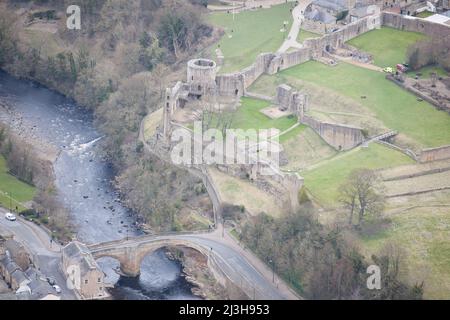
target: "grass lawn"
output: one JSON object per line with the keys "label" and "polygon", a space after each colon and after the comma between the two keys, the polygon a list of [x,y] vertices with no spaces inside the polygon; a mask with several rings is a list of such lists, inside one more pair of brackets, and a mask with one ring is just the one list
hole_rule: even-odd
{"label": "grass lawn", "polygon": [[301,173],[305,180],[305,184],[307,188],[318,201],[323,205],[328,206],[332,206],[337,203],[339,195],[339,187],[345,180],[353,169],[362,168],[376,169],[385,168],[412,163],[412,159],[397,151],[375,143],[371,143],[368,148],[359,147],[348,152],[339,155],[329,160],[326,160],[318,164],[316,167]]}
{"label": "grass lawn", "polygon": [[285,135],[290,135],[289,139],[283,140],[284,136],[280,137],[280,142],[282,143],[286,157],[290,161],[282,168],[287,170],[299,171],[311,165],[332,157],[336,154],[336,151],[331,147],[318,135],[309,127],[300,126],[296,128],[299,132],[296,132],[297,130],[292,130]]}
{"label": "grass lawn", "polygon": [[[241,129],[246,130],[253,129],[257,130],[262,129],[279,129],[280,133],[288,129],[297,123],[296,117],[292,116],[286,116],[276,119],[272,119],[260,112],[260,110],[272,105],[268,102],[251,98],[243,97],[241,100],[241,106],[236,110],[232,116],[231,129]],[[291,137],[295,132],[300,133],[302,125],[299,127],[293,129],[294,133],[288,132],[284,135],[280,137],[280,140],[285,141]],[[212,127],[215,127],[219,120],[219,116],[216,114],[211,121]]]}
{"label": "grass lawn", "polygon": [[2,157],[0,157],[0,205],[5,208],[10,208],[10,198],[7,194],[12,194],[12,199],[11,204],[14,209],[18,205],[20,212],[26,208],[20,203],[24,203],[32,200],[34,196],[35,192],[35,188],[19,180],[13,176],[9,174],[5,159]]}
{"label": "grass lawn", "polygon": [[435,14],[435,13],[428,11],[423,11],[419,13],[415,16],[421,18],[426,18]]}
{"label": "grass lawn", "polygon": [[310,32],[306,30],[300,29],[300,31],[298,35],[297,40],[300,44],[301,43],[305,40],[313,38],[318,38],[322,36],[322,35],[316,33]]}
{"label": "grass lawn", "polygon": [[[450,144],[450,116],[445,112],[436,110],[433,106],[426,102],[420,101],[413,95],[384,78],[384,74],[344,63],[331,67],[311,61],[281,72],[281,76],[291,77],[299,79],[331,89],[343,95],[351,98],[366,106],[375,113],[376,117],[382,121],[388,128],[398,131],[416,142],[419,147],[435,147]],[[363,95],[366,99],[360,99]]]}
{"label": "grass lawn", "polygon": [[297,123],[297,119],[292,116],[287,116],[276,119],[272,119],[265,115],[259,111],[271,105],[269,102],[250,98],[243,97],[241,101],[242,101],[242,105],[238,109],[233,119],[232,128],[251,129],[266,129],[275,128],[283,131],[291,127]]}
{"label": "grass lawn", "polygon": [[351,40],[347,43],[373,55],[375,64],[380,67],[395,66],[396,64],[405,62],[407,51],[409,46],[420,40],[425,39],[425,35],[419,33],[402,31],[387,27],[382,27],[381,29],[377,29],[370,31]]}
{"label": "grass lawn", "polygon": [[279,142],[281,143],[285,143],[296,137],[304,131],[304,130],[308,127],[304,125],[300,125],[285,133],[279,137]]}
{"label": "grass lawn", "polygon": [[292,22],[292,16],[290,12],[293,2],[275,6],[269,9],[259,9],[255,11],[245,11],[235,14],[235,20],[233,20],[233,15],[226,13],[214,13],[210,15],[208,19],[211,24],[221,27],[225,30],[225,34],[218,43],[224,55],[225,59],[224,64],[220,71],[221,73],[232,72],[240,70],[251,65],[260,53],[277,51],[283,42],[285,33],[279,31],[283,26],[283,21],[289,21],[288,30]]}
{"label": "grass lawn", "polygon": [[448,213],[449,208],[440,208],[426,207],[424,208],[417,208],[400,213],[391,218],[391,224],[385,229],[369,236],[365,236],[361,238],[362,249],[369,255],[378,251],[387,243],[398,243],[404,252],[406,261],[403,264],[407,272],[406,278],[410,280],[411,283],[424,281],[425,285],[424,290],[424,297],[427,299],[450,299],[450,244],[448,240],[450,237],[450,216]]}

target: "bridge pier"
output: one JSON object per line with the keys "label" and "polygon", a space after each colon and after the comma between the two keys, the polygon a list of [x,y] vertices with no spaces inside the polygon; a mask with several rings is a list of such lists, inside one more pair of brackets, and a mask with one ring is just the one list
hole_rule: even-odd
{"label": "bridge pier", "polygon": [[125,253],[124,254],[122,259],[119,259],[120,263],[120,270],[122,274],[123,275],[129,277],[136,277],[140,275],[140,269],[141,259],[138,258],[137,251],[135,248],[127,248]]}

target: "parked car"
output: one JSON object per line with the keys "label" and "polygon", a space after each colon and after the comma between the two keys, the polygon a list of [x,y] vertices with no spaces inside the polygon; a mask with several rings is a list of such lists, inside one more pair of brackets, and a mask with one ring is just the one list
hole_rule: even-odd
{"label": "parked car", "polygon": [[16,221],[16,216],[13,214],[9,212],[5,214],[5,218],[10,221]]}
{"label": "parked car", "polygon": [[51,286],[54,288],[57,294],[60,294],[62,292],[60,287],[57,285],[56,285]]}

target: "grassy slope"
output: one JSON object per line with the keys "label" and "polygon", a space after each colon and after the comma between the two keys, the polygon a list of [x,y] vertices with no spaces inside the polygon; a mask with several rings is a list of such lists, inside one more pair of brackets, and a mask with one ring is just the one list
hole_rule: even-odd
{"label": "grassy slope", "polygon": [[430,299],[450,299],[450,246],[448,240],[450,236],[450,217],[448,213],[449,208],[443,208],[417,208],[404,212],[400,213],[393,217],[390,225],[385,229],[372,235],[362,237],[362,247],[368,254],[379,251],[387,242],[398,243],[404,251],[406,260],[404,264],[408,273],[407,277],[412,283],[425,281],[425,298]]}
{"label": "grassy slope", "polygon": [[239,178],[228,175],[216,169],[210,169],[210,173],[215,183],[219,189],[220,196],[224,202],[236,205],[243,205],[248,212],[252,215],[255,216],[263,212],[275,217],[279,216],[282,212],[282,210],[276,203],[274,196],[260,189],[250,182]]}
{"label": "grassy slope", "polygon": [[354,46],[372,54],[374,58],[374,63],[380,67],[393,66],[399,63],[402,63],[406,61],[406,54],[409,46],[426,37],[424,35],[419,33],[402,31],[387,27],[381,27],[383,28],[370,31],[360,36],[349,41],[348,43]]}
{"label": "grassy slope", "polygon": [[305,179],[305,184],[308,189],[317,199],[322,204],[328,206],[336,204],[338,200],[339,192],[339,187],[345,180],[352,170],[358,168],[364,168],[377,169],[391,167],[411,163],[413,161],[405,155],[399,152],[378,144],[373,143],[367,148],[363,148],[359,147],[348,152],[344,153],[339,156],[323,162],[319,164],[316,168],[303,172],[302,175]]}
{"label": "grassy slope", "polygon": [[321,35],[316,33],[310,32],[306,30],[301,29],[298,35],[297,40],[300,43],[304,42],[303,41],[308,39],[321,37]]}
{"label": "grassy slope", "polygon": [[[376,116],[388,127],[406,135],[414,140],[420,145],[426,147],[433,147],[450,144],[450,116],[442,111],[438,111],[428,103],[417,101],[416,97],[385,79],[383,74],[344,63],[334,67],[330,67],[311,61],[281,72],[283,75],[297,78],[332,89],[365,105],[375,112]],[[366,99],[361,99],[361,96],[366,96]]]}
{"label": "grassy slope", "polygon": [[[224,29],[226,33],[218,43],[225,57],[225,63],[220,71],[221,73],[237,71],[251,65],[254,61],[258,54],[265,52],[271,52],[275,51],[280,47],[284,40],[284,33],[280,32],[284,21],[289,21],[288,29],[292,21],[292,16],[290,10],[292,3],[288,3],[272,7],[269,9],[260,9],[256,11],[246,11],[236,14],[233,22],[232,14],[222,13],[214,13],[209,16],[209,22]],[[230,34],[233,38],[228,38]]]}
{"label": "grassy slope", "polygon": [[9,208],[10,206],[10,197],[5,193],[12,193],[12,207],[18,206],[20,210],[26,209],[19,203],[24,203],[33,199],[35,192],[35,188],[19,180],[13,176],[9,174],[5,159],[2,157],[0,157],[0,204],[2,207]]}
{"label": "grassy slope", "polygon": [[160,108],[147,116],[144,123],[144,139],[148,139],[154,135],[157,128],[161,123],[163,118],[163,108]]}

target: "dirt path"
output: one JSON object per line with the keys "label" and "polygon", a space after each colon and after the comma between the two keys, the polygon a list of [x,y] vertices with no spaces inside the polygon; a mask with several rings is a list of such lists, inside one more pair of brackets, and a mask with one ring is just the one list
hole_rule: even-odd
{"label": "dirt path", "polygon": [[379,72],[383,72],[383,69],[380,67],[368,63],[364,63],[356,61],[350,57],[343,57],[336,55],[332,55],[335,59],[363,68],[370,70]]}

